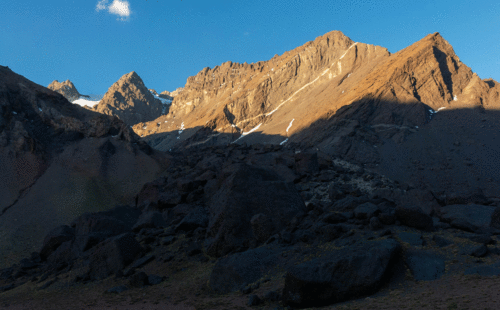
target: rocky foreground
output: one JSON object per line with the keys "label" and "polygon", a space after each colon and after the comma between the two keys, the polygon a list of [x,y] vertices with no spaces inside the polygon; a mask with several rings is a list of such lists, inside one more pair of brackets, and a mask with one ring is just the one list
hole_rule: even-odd
{"label": "rocky foreground", "polygon": [[[73,287],[88,287],[114,277],[116,285],[102,290],[101,294],[120,294],[147,286],[168,287],[164,283],[175,277],[179,286],[190,279],[176,276],[179,272],[189,273],[188,267],[208,273],[208,282],[190,290],[215,298],[236,292],[247,295],[247,306],[302,308],[326,306],[372,295],[387,285],[416,281],[431,281],[450,275],[461,274],[500,275],[498,236],[500,232],[499,199],[487,197],[479,190],[457,192],[446,197],[394,182],[369,170],[320,153],[303,153],[289,147],[262,145],[233,145],[228,147],[215,147],[195,149],[176,154],[167,175],[145,185],[137,196],[133,205],[124,205],[102,212],[82,214],[67,225],[57,227],[47,235],[40,249],[12,266],[0,271],[1,296],[13,303],[26,286],[37,287],[31,294],[57,287],[61,295]],[[274,289],[257,296],[252,292],[269,281],[279,283]]]}

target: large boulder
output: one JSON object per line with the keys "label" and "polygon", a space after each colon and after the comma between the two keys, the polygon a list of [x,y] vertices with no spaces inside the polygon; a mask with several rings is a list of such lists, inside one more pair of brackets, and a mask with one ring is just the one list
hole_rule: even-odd
{"label": "large boulder", "polygon": [[152,228],[163,227],[167,226],[167,224],[163,217],[162,213],[161,213],[157,211],[152,211],[148,212],[142,213],[137,222],[132,228],[133,232],[138,232],[143,228]]}
{"label": "large boulder", "polygon": [[51,231],[47,235],[44,240],[43,245],[40,251],[40,257],[44,260],[58,248],[62,243],[73,240],[75,237],[75,230],[67,225],[62,225],[55,228]]}
{"label": "large boulder", "polygon": [[190,211],[181,221],[175,228],[175,232],[182,231],[193,231],[199,227],[206,228],[208,224],[209,220],[208,215],[206,211],[203,207],[199,206]]}
{"label": "large boulder", "polygon": [[465,187],[465,188],[458,190],[446,195],[445,200],[445,205],[472,204],[477,204],[479,205],[486,204],[488,200],[485,196],[481,188],[469,188]]}
{"label": "large boulder", "polygon": [[119,206],[110,210],[93,213],[85,213],[74,220],[71,225],[75,230],[75,240],[74,247],[80,251],[84,252],[105,239],[127,232],[131,232],[133,226],[137,221],[141,213],[141,211],[135,208],[123,206]]}
{"label": "large boulder", "polygon": [[208,245],[206,250],[209,255],[219,257],[238,249],[249,247],[250,240],[261,242],[260,236],[256,236],[253,232],[251,222],[253,216],[260,213],[272,220],[272,229],[266,232],[272,235],[277,233],[286,227],[293,217],[306,212],[305,204],[293,183],[284,182],[275,172],[243,164],[235,164],[229,166],[221,173],[220,186],[218,190],[212,198],[209,208],[210,218],[207,230]]}
{"label": "large boulder", "polygon": [[496,207],[480,205],[470,204],[468,205],[450,205],[441,208],[438,215],[441,221],[449,224],[453,227],[472,232],[479,232],[495,225],[494,212]]}
{"label": "large boulder", "polygon": [[209,281],[210,288],[217,293],[224,294],[237,291],[242,289],[247,285],[256,281],[278,264],[279,251],[268,246],[265,246],[224,257],[218,260],[212,271]]}
{"label": "large boulder", "polygon": [[404,225],[406,226],[428,231],[432,231],[434,227],[432,217],[424,212],[420,207],[413,205],[401,205],[396,207],[395,214],[396,218]]}
{"label": "large boulder", "polygon": [[288,269],[285,278],[285,285],[283,291],[283,304],[299,308],[320,307],[347,300],[376,292],[390,276],[389,270],[397,258],[401,248],[397,241],[390,239],[380,241],[370,242],[361,246],[354,246],[350,249],[342,249],[305,262]]}
{"label": "large boulder", "polygon": [[112,274],[124,269],[128,265],[144,253],[143,249],[137,241],[132,233],[124,233],[104,241],[96,246],[89,258],[89,275],[91,280],[99,280],[107,277]]}

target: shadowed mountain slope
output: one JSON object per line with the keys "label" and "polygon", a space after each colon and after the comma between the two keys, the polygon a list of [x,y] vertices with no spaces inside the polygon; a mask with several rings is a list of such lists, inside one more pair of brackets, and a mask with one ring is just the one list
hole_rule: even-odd
{"label": "shadowed mountain slope", "polygon": [[118,203],[129,203],[143,184],[157,177],[168,163],[168,158],[139,140],[136,134],[126,124],[114,117],[99,114],[68,102],[62,95],[36,84],[13,72],[8,67],[0,67],[0,160],[1,164],[0,175],[0,265],[4,265],[34,250],[42,241],[43,236],[60,223],[72,220],[75,216],[84,212],[102,210]]}

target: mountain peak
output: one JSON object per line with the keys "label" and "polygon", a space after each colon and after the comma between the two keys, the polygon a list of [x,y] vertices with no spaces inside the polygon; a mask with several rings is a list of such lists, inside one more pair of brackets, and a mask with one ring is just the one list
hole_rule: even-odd
{"label": "mountain peak", "polygon": [[59,80],[54,80],[50,85],[49,83],[48,88],[52,90],[61,94],[62,95],[71,102],[80,98],[80,94],[72,82],[69,79],[61,83],[57,81]]}
{"label": "mountain peak", "polygon": [[162,115],[166,110],[161,101],[155,98],[153,94],[145,85],[143,81],[135,71],[133,71],[124,75],[110,87],[100,102],[95,108],[99,112],[110,115],[115,115],[126,123],[130,125],[136,124],[140,122],[150,121]]}

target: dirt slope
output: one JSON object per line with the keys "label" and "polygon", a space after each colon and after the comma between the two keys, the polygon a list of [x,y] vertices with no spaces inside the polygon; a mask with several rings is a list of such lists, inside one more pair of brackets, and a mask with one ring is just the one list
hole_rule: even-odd
{"label": "dirt slope", "polygon": [[0,166],[0,254],[1,267],[29,254],[41,245],[43,236],[56,226],[69,221],[82,212],[108,209],[117,204],[130,202],[143,184],[157,177],[168,163],[168,158],[163,154],[153,151],[139,139],[128,126],[116,118],[92,112],[70,103],[62,95],[34,83],[4,67],[0,67]]}

